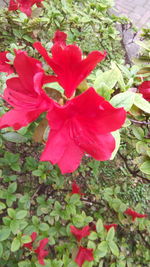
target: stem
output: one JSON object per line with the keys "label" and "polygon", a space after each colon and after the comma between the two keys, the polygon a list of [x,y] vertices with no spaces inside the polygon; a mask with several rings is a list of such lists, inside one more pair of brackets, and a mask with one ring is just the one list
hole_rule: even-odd
{"label": "stem", "polygon": [[144,177],[142,177],[142,176],[138,174],[139,170],[134,171],[132,170],[131,169],[128,164],[127,161],[127,160],[120,152],[119,150],[118,153],[121,158],[122,158],[128,171],[129,171],[135,178],[136,176],[140,178],[144,181],[148,181],[146,182],[150,183],[150,180],[148,178]]}
{"label": "stem", "polygon": [[150,125],[150,122],[142,121],[138,121],[133,119],[129,119],[130,121],[136,124],[139,124]]}

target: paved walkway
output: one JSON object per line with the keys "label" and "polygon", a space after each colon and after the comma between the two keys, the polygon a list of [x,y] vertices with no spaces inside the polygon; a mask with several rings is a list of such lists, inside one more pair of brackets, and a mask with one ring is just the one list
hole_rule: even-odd
{"label": "paved walkway", "polygon": [[150,0],[115,0],[115,5],[119,13],[122,14],[127,15],[133,22],[138,28],[142,28],[144,25],[145,27],[148,22],[150,25]]}
{"label": "paved walkway", "polygon": [[[138,28],[142,28],[144,26],[149,22],[150,24],[150,0],[114,0],[116,8],[120,14],[123,14],[128,16]],[[0,0],[0,6],[3,7],[7,5],[5,4],[9,2],[9,0]]]}

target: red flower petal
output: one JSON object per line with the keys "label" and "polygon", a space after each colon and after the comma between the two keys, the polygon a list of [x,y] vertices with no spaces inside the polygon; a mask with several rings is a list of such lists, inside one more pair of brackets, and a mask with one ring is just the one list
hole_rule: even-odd
{"label": "red flower petal", "polygon": [[62,174],[69,173],[71,173],[75,171],[78,167],[81,161],[84,154],[84,153],[80,147],[76,145],[74,141],[70,140],[67,145],[63,155],[57,164],[61,170]]}
{"label": "red flower petal", "polygon": [[36,250],[33,251],[38,254],[38,258],[39,264],[44,265],[45,265],[44,260],[44,258],[48,255],[48,251],[44,250],[44,248],[49,241],[48,238],[44,238],[44,239],[40,241],[39,245]]}
{"label": "red flower petal", "polygon": [[55,34],[53,40],[52,40],[55,45],[56,43],[64,47],[65,45],[66,47],[66,44],[67,34],[58,30],[55,32]]}
{"label": "red flower petal", "polygon": [[80,246],[79,249],[79,250],[75,259],[75,262],[79,265],[77,266],[82,267],[82,265],[83,265],[85,261],[93,261],[94,259],[93,253],[93,249],[91,249],[85,248]]}
{"label": "red flower petal", "polygon": [[147,214],[142,214],[138,213],[135,211],[129,208],[127,209],[125,209],[127,210],[123,213],[132,217],[132,221],[135,221],[136,218],[144,218],[148,216]]}
{"label": "red flower petal", "polygon": [[88,236],[90,233],[90,227],[88,226],[86,226],[81,229],[76,228],[75,226],[71,225],[70,228],[71,233],[75,236],[78,241],[79,241],[84,237]]}
{"label": "red flower petal", "polygon": [[10,0],[9,5],[9,11],[14,11],[18,9],[19,7],[19,3],[18,5],[17,0]]}
{"label": "red flower petal", "polygon": [[82,196],[83,195],[85,194],[81,193],[81,189],[80,188],[77,184],[76,181],[73,181],[72,184],[72,192],[70,193],[74,194],[78,194]]}
{"label": "red flower petal", "polygon": [[5,72],[9,74],[13,73],[14,72],[13,68],[9,63],[8,65],[9,61],[6,56],[8,52],[6,51],[4,52],[0,52],[0,72]]}
{"label": "red flower petal", "polygon": [[58,31],[57,31],[53,40],[54,44],[51,50],[52,54],[52,57],[49,56],[46,50],[41,44],[42,43],[38,42],[34,43],[34,46],[43,57],[53,70],[57,76],[59,84],[63,87],[65,91],[65,95],[69,98],[72,96],[75,90],[80,83],[87,77],[100,61],[101,61],[105,58],[106,54],[106,52],[103,53],[98,51],[94,51],[89,54],[84,60],[82,57],[82,52],[78,46],[74,45],[66,45],[66,34],[62,32]]}
{"label": "red flower petal", "polygon": [[14,127],[14,129],[18,129],[22,127],[27,125],[38,117],[41,113],[50,109],[53,107],[53,102],[46,94],[42,89],[43,81],[45,78],[44,72],[41,67],[41,63],[37,60],[28,56],[25,52],[17,51],[16,56],[14,62],[14,66],[19,77],[11,78],[7,80],[7,87],[4,92],[4,99],[14,108],[5,114],[0,118],[0,128],[9,127]]}
{"label": "red flower petal", "polygon": [[111,106],[110,104],[97,94],[93,88],[90,88],[82,94],[67,102],[65,106],[59,106],[58,104],[54,104],[53,110],[49,112],[47,117],[50,125],[51,130],[49,136],[45,149],[41,157],[42,162],[46,160],[52,162],[52,164],[58,164],[62,172],[62,173],[71,172],[75,170],[79,165],[82,158],[85,152],[89,154],[93,157],[98,160],[107,160],[110,158],[113,151],[115,147],[115,141],[113,137],[110,132],[118,129],[121,127],[125,120],[126,113],[122,107],[117,109]]}
{"label": "red flower petal", "polygon": [[150,81],[144,81],[138,88],[140,93],[143,95],[143,99],[144,98],[148,101],[150,101]]}
{"label": "red flower petal", "polygon": [[31,8],[35,3],[37,6],[44,0],[10,0],[9,7],[9,11],[11,11],[19,9],[28,16],[31,16]]}
{"label": "red flower petal", "polygon": [[28,243],[24,243],[23,246],[23,247],[27,247],[28,249],[32,249],[32,245],[35,240],[37,236],[37,233],[35,232],[33,232],[30,237],[31,237],[31,239],[32,241]]}
{"label": "red flower petal", "polygon": [[114,227],[115,231],[118,225],[116,224],[112,224],[106,225],[105,223],[104,227],[108,232],[110,228]]}

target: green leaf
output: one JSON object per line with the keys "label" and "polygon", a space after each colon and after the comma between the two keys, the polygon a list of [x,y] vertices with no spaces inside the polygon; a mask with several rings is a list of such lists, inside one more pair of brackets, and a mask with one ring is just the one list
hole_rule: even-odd
{"label": "green leaf", "polygon": [[22,38],[27,41],[31,43],[34,43],[35,41],[31,36],[27,35],[23,35]]}
{"label": "green leaf", "polygon": [[135,94],[134,105],[136,106],[140,109],[147,113],[150,113],[150,103],[143,98],[142,94],[136,94],[138,93]]}
{"label": "green leaf", "polygon": [[[113,254],[114,255],[117,257],[119,257],[119,251],[118,247],[115,242],[111,240],[110,242],[109,240],[109,247],[111,251]],[[113,229],[112,227],[111,229]]]}
{"label": "green leaf", "polygon": [[115,63],[112,64],[112,69],[104,72],[99,75],[96,79],[94,83],[94,88],[96,89],[100,89],[103,84],[107,85],[108,90],[110,90],[114,87],[117,82],[118,82],[121,88],[123,89],[125,88],[125,84],[124,83],[122,74],[118,67],[117,67]]}
{"label": "green leaf", "polygon": [[80,195],[78,194],[73,194],[70,198],[69,202],[70,204],[79,205],[81,204],[80,197]]}
{"label": "green leaf", "polygon": [[8,188],[8,192],[12,194],[13,193],[16,191],[17,187],[17,183],[15,182],[13,183],[11,183]]}
{"label": "green leaf", "polygon": [[16,214],[15,210],[11,208],[9,208],[8,207],[7,212],[9,216],[9,217],[14,218],[15,218]]}
{"label": "green leaf", "polygon": [[[27,260],[23,261],[22,261],[18,263],[18,267],[32,267],[31,263],[32,265],[31,261]],[[50,267],[50,266],[49,265],[49,267]]]}
{"label": "green leaf", "polygon": [[127,111],[129,111],[132,106],[134,103],[135,96],[136,94],[132,92],[128,91],[127,92],[121,93],[118,94],[113,97],[112,98],[110,101],[111,104],[115,107],[125,107],[123,108]]}
{"label": "green leaf", "polygon": [[32,241],[31,237],[27,235],[24,235],[21,237],[21,241],[24,245],[24,243],[28,243]]}
{"label": "green leaf", "polygon": [[96,247],[96,244],[94,242],[90,241],[88,241],[87,247],[90,248],[92,248],[94,251]]}
{"label": "green leaf", "polygon": [[148,147],[146,143],[141,141],[138,141],[136,144],[136,149],[138,153],[143,155],[147,155],[147,153]]}
{"label": "green leaf", "polygon": [[20,241],[16,238],[15,237],[11,245],[11,251],[13,252],[17,251],[20,247],[21,245]]}
{"label": "green leaf", "polygon": [[100,88],[99,88],[96,90],[99,95],[102,96],[107,100],[109,100],[111,96],[111,91],[110,91],[108,86],[104,83],[101,83]]}
{"label": "green leaf", "polygon": [[115,139],[115,148],[113,152],[112,153],[110,160],[113,160],[117,153],[120,146],[120,134],[118,129],[117,131],[115,131],[111,133]]}
{"label": "green leaf", "polygon": [[0,242],[0,259],[2,257],[3,253],[3,246]]}
{"label": "green leaf", "polygon": [[95,232],[91,232],[89,236],[88,235],[88,239],[92,240],[96,240],[97,238],[97,233]]}
{"label": "green leaf", "polygon": [[21,171],[21,169],[18,162],[11,164],[12,171],[13,170],[19,172]]}
{"label": "green leaf", "polygon": [[102,220],[100,219],[99,218],[96,224],[96,229],[98,233],[104,232],[103,231],[104,229]]}
{"label": "green leaf", "polygon": [[46,223],[42,223],[39,225],[39,229],[42,231],[48,231],[49,229],[49,225]]}
{"label": "green leaf", "polygon": [[145,161],[140,167],[140,169],[143,173],[147,174],[150,174],[150,160]]}
{"label": "green leaf", "polygon": [[111,227],[108,232],[107,234],[106,241],[110,241],[108,242],[112,241],[115,235],[115,232],[114,227]]}
{"label": "green leaf", "polygon": [[18,211],[16,214],[16,219],[22,219],[26,217],[28,212],[25,210],[20,210],[22,211]]}
{"label": "green leaf", "polygon": [[64,89],[56,82],[52,82],[54,83],[50,83],[44,84],[44,88],[51,88],[56,90],[63,94],[64,94]]}
{"label": "green leaf", "polygon": [[15,220],[12,220],[10,224],[10,228],[13,233],[13,234],[17,234],[19,231],[19,221]]}
{"label": "green leaf", "polygon": [[2,210],[6,208],[6,205],[4,203],[0,201],[0,210]]}
{"label": "green leaf", "polygon": [[141,127],[133,126],[132,128],[131,126],[133,133],[137,139],[142,140],[144,137],[145,136],[144,131]]}
{"label": "green leaf", "polygon": [[9,133],[5,133],[2,135],[5,140],[10,142],[19,143],[23,143],[27,141],[27,138],[16,132],[7,132]]}
{"label": "green leaf", "polygon": [[102,241],[98,246],[98,250],[100,254],[101,252],[102,257],[106,255],[108,251],[108,242],[106,241]]}
{"label": "green leaf", "polygon": [[5,240],[9,237],[11,231],[10,230],[8,227],[5,227],[1,229],[0,232],[0,241],[4,241]]}

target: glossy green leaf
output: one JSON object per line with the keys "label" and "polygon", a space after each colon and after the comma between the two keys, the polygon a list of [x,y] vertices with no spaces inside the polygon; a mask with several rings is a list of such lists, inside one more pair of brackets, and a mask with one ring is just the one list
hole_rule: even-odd
{"label": "glossy green leaf", "polygon": [[144,173],[149,175],[150,173],[150,160],[145,161],[140,167],[140,170]]}
{"label": "glossy green leaf", "polygon": [[20,219],[18,220],[25,218],[27,215],[28,211],[26,210],[21,210],[17,212],[16,215],[16,219]]}
{"label": "glossy green leaf", "polygon": [[117,153],[120,146],[120,134],[118,129],[117,131],[115,131],[111,133],[115,139],[115,148],[113,152],[112,153],[110,160],[113,160]]}
{"label": "glossy green leaf", "polygon": [[2,257],[3,253],[3,246],[0,242],[0,259]]}
{"label": "glossy green leaf", "polygon": [[[118,247],[115,242],[111,240],[110,242],[109,240],[109,247],[111,251],[113,254],[114,255],[117,257],[119,256],[119,251]],[[111,229],[113,229],[112,227]]]}
{"label": "glossy green leaf", "polygon": [[10,230],[8,227],[3,227],[0,231],[0,241],[2,241],[6,240],[9,236],[11,231]]}
{"label": "glossy green leaf", "polygon": [[129,111],[133,104],[134,104],[135,94],[135,93],[128,91],[127,92],[116,94],[118,95],[113,96],[111,100],[110,101],[110,102],[113,106],[117,108],[118,107],[122,107],[127,111]]}
{"label": "glossy green leaf", "polygon": [[104,229],[102,220],[100,219],[99,218],[96,224],[96,227],[97,233],[101,233]]}
{"label": "glossy green leaf", "polygon": [[13,252],[17,251],[20,247],[21,245],[20,241],[16,238],[14,238],[12,243],[11,246],[11,251]]}
{"label": "glossy green leaf", "polygon": [[107,234],[106,241],[110,241],[108,242],[112,241],[115,235],[115,232],[114,227],[111,227],[108,232]]}
{"label": "glossy green leaf", "polygon": [[136,105],[137,107],[145,112],[150,114],[150,103],[143,98],[142,94],[135,94],[134,103],[135,107]]}
{"label": "glossy green leaf", "polygon": [[7,132],[9,133],[5,133],[2,135],[5,140],[10,142],[19,143],[25,143],[27,140],[27,138],[16,132]]}

